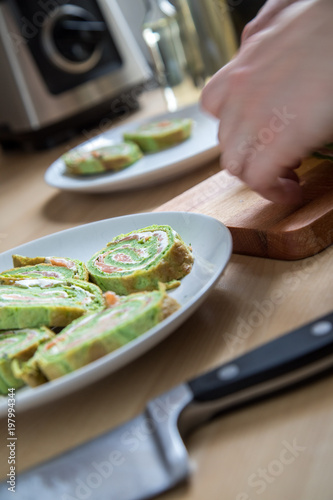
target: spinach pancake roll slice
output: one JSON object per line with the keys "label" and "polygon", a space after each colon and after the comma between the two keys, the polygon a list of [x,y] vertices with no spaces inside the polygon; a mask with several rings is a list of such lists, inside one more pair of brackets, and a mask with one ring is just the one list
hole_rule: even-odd
{"label": "spinach pancake roll slice", "polygon": [[136,142],[143,152],[156,152],[176,145],[184,141],[190,137],[192,130],[192,120],[187,118],[181,119],[173,119],[150,123],[142,125],[136,130],[132,132],[128,132],[124,133],[124,139]]}
{"label": "spinach pancake roll slice", "polygon": [[70,322],[88,312],[92,312],[105,308],[105,300],[101,290],[96,285],[80,280],[60,280],[41,278],[39,279],[30,279],[18,280],[9,285],[0,285],[0,329],[16,329],[43,326],[62,327],[68,325]]}
{"label": "spinach pancake roll slice", "polygon": [[125,295],[137,291],[158,289],[160,282],[166,283],[168,289],[180,284],[176,281],[187,275],[191,270],[193,262],[192,250],[170,226],[163,226],[153,225],[148,227],[133,231],[127,234],[122,234],[114,238],[105,248],[98,252],[88,261],[87,266],[91,280],[101,287],[103,291],[110,290],[120,295]]}
{"label": "spinach pancake roll slice", "polygon": [[41,346],[37,351],[34,357],[28,364],[26,368],[28,372],[37,368],[41,371],[48,380],[52,380],[75,370],[127,344],[156,325],[179,308],[179,304],[162,290],[136,293],[125,297],[120,297],[112,307],[98,313],[87,315],[75,321],[49,342]]}
{"label": "spinach pancake roll slice", "polygon": [[108,171],[118,171],[133,164],[140,159],[143,155],[138,145],[132,142],[124,142],[117,144],[111,145],[99,148],[89,152],[83,152],[78,149],[65,154],[62,158],[65,164],[67,173],[82,176],[96,174]]}
{"label": "spinach pancake roll slice", "polygon": [[[15,254],[12,256],[14,269],[2,272],[0,276],[6,276],[9,272],[10,275],[18,273],[23,276],[40,277],[51,277],[59,279],[78,279],[88,281],[89,277],[88,272],[84,263],[77,259],[71,259],[63,257],[27,257]],[[23,268],[20,270],[15,268]]]}
{"label": "spinach pancake roll slice", "polygon": [[33,356],[39,345],[52,339],[55,335],[52,331],[45,327],[42,327],[38,329],[27,329],[7,331],[0,333],[0,393],[7,394],[8,388],[19,388],[24,385],[25,382],[22,378],[18,377],[15,371],[15,363],[25,362]]}

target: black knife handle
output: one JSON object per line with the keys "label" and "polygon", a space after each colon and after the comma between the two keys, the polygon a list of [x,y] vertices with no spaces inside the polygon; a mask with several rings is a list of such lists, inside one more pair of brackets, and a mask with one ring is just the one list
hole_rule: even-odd
{"label": "black knife handle", "polygon": [[[236,403],[249,400],[261,395],[270,393],[293,384],[333,366],[333,312],[259,347],[223,365],[188,382],[194,396],[194,401],[201,402],[215,401],[222,398],[232,400]],[[242,397],[237,400],[237,394]]]}

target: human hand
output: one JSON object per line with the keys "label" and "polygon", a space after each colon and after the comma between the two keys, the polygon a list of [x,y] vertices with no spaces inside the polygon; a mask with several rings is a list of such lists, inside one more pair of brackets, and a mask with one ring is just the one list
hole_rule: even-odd
{"label": "human hand", "polygon": [[254,19],[247,24],[242,32],[241,41],[243,43],[251,36],[266,27],[273,18],[285,8],[290,5],[301,0],[267,0]]}
{"label": "human hand", "polygon": [[[333,66],[330,58],[333,51],[333,10],[331,0],[299,0],[292,2],[269,18],[257,32],[248,32],[236,57],[216,74],[205,87],[202,94],[202,107],[220,120],[219,139],[221,145],[223,166],[236,175],[264,197],[278,203],[293,203],[301,201],[301,191],[295,169],[303,157],[333,138]],[[268,3],[273,7],[278,4],[275,0]]]}

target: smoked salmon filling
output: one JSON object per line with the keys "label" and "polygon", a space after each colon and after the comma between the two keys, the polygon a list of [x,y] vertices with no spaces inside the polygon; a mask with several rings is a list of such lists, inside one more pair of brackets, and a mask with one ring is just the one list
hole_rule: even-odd
{"label": "smoked salmon filling", "polygon": [[22,369],[23,376],[32,378],[39,371],[49,380],[55,379],[71,372],[125,345],[153,327],[174,312],[180,307],[176,300],[168,296],[164,290],[136,293],[119,299],[113,306],[101,312],[87,315],[75,321],[50,341],[40,346],[33,357]]}
{"label": "smoked salmon filling", "polygon": [[0,274],[0,278],[15,276],[18,280],[18,276],[22,276],[22,280],[26,277],[32,277],[36,278],[43,277],[61,279],[78,279],[88,281],[89,275],[84,263],[79,260],[60,257],[27,257],[19,255],[14,255],[12,256],[14,268],[3,272]]}
{"label": "smoked salmon filling", "polygon": [[39,279],[30,279],[18,280],[9,285],[0,285],[0,330],[15,329],[38,327],[43,325],[57,327],[67,326],[70,322],[88,312],[92,312],[105,308],[105,302],[101,290],[96,285],[80,280],[57,280],[53,278],[41,278]]}
{"label": "smoked salmon filling", "polygon": [[62,156],[64,162],[66,167],[66,172],[70,174],[83,176],[101,173],[108,171],[118,171],[133,164],[135,162],[139,160],[143,155],[139,147],[134,142],[124,142],[103,147],[90,151],[91,152],[80,151],[80,149],[73,150]]}
{"label": "smoked salmon filling", "polygon": [[20,388],[25,383],[22,379],[15,376],[15,369],[12,364],[19,362],[25,362],[33,356],[39,345],[52,339],[55,335],[52,331],[45,327],[37,329],[27,329],[7,331],[0,333],[0,393],[6,395],[8,394],[8,388]]}
{"label": "smoked salmon filling", "polygon": [[123,134],[124,139],[136,143],[143,152],[156,152],[173,146],[184,141],[190,137],[192,130],[192,120],[187,118],[182,119],[175,119],[167,120],[145,124],[141,126],[133,132],[127,132]]}
{"label": "smoked salmon filling", "polygon": [[110,290],[120,295],[126,295],[138,291],[159,289],[159,282],[166,283],[168,289],[180,285],[177,281],[185,276],[191,271],[194,260],[191,249],[170,226],[163,226],[153,225],[148,227],[133,231],[127,234],[122,234],[114,238],[105,248],[98,252],[88,261],[87,266],[90,275],[90,279],[105,291]]}

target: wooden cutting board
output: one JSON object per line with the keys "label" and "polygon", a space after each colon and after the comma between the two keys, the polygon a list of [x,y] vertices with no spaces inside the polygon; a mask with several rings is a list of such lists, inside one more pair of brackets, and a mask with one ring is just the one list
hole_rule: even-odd
{"label": "wooden cutting board", "polygon": [[277,205],[262,198],[236,178],[231,176],[225,171],[221,171],[189,190],[161,206],[158,210],[165,211],[185,211],[202,213],[215,217],[226,225],[231,231],[235,253],[286,260],[294,260],[312,256],[333,243],[333,163],[312,158],[305,160],[297,171],[300,178],[304,196],[304,203],[291,206]]}

